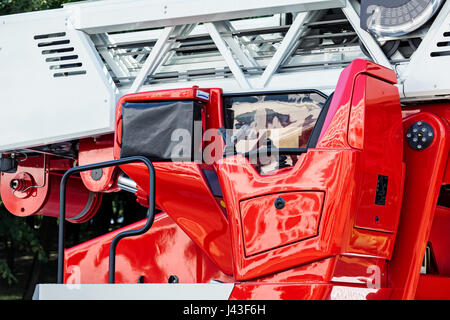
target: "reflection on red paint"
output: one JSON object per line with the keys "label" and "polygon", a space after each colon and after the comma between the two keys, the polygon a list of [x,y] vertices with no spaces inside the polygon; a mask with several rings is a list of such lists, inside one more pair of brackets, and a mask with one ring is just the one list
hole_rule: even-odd
{"label": "reflection on red paint", "polygon": [[[117,282],[135,283],[140,276],[144,276],[144,282],[166,282],[171,274],[177,275],[181,282],[207,282],[214,280],[236,283],[229,299],[385,299],[414,296],[418,282],[421,289],[416,296],[426,295],[437,279],[417,276],[426,242],[438,238],[441,242],[445,237],[439,228],[430,234],[438,188],[445,179],[448,149],[448,124],[435,114],[423,112],[420,107],[405,111],[403,120],[393,71],[363,60],[356,60],[343,70],[316,146],[299,155],[293,166],[261,176],[247,158],[240,154],[221,158],[219,162],[209,165],[187,162],[155,163],[156,177],[156,204],[166,212],[157,217],[151,231],[142,236],[121,240],[117,250]],[[85,283],[106,282],[109,244],[117,231],[73,248],[66,250],[66,270],[79,265],[81,281]],[[428,151],[417,154],[409,149],[403,138],[403,130],[418,118],[427,119],[439,133]],[[212,97],[207,104],[206,129],[223,127],[221,89],[205,89]],[[196,88],[142,93],[123,97],[121,102],[130,100],[193,98]],[[148,174],[144,165],[133,164],[119,167],[139,186],[138,198],[145,199],[148,195]],[[217,173],[226,209],[220,206],[222,199],[213,195],[203,172],[205,168]],[[379,177],[386,177],[387,187],[380,197]],[[114,148],[115,157],[120,157],[120,139],[116,136]],[[135,229],[145,222],[140,222],[120,230]],[[277,208],[275,201],[283,197],[284,205]],[[448,260],[439,261],[445,273]],[[438,253],[446,250],[436,246]],[[120,121],[120,107],[116,115]]]}
{"label": "reflection on red paint", "polygon": [[[241,201],[240,208],[242,223],[244,227],[243,234],[246,257],[252,255],[317,235],[319,221],[323,203],[324,196],[323,192],[290,192],[258,197]],[[282,199],[285,203],[282,208],[278,209],[274,206],[277,199]]]}
{"label": "reflection on red paint", "polygon": [[[223,273],[192,241],[173,221],[166,213],[156,215],[152,228],[144,235],[122,239],[118,244],[116,258],[116,283],[136,283],[140,276],[144,276],[144,283],[166,283],[171,275],[176,275],[182,283],[204,283],[214,280],[225,282],[232,282],[233,278]],[[137,229],[145,224],[144,220],[65,250],[65,282],[72,276],[68,271],[76,265],[81,269],[79,274],[81,283],[106,283],[108,279],[109,246],[113,238],[117,233],[127,230]]]}

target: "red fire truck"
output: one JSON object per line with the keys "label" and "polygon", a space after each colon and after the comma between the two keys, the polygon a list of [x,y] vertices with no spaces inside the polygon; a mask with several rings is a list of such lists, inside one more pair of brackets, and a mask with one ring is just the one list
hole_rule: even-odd
{"label": "red fire truck", "polygon": [[[0,108],[1,197],[7,210],[17,216],[44,215],[59,218],[58,284],[38,284],[34,299],[450,299],[450,163],[450,81],[446,72],[450,66],[450,1],[315,0],[243,1],[178,1],[112,0],[78,2],[53,10],[0,17],[0,90],[2,101]],[[149,208],[145,219],[75,246],[66,248],[65,233],[66,224],[87,222],[97,213],[104,193],[131,191],[140,205]]]}

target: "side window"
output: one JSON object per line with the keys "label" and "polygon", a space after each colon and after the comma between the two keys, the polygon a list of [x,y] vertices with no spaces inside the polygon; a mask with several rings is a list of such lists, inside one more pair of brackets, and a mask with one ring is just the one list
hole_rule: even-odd
{"label": "side window", "polygon": [[227,129],[232,129],[232,139],[237,153],[246,153],[257,149],[263,140],[270,139],[272,146],[281,149],[297,149],[306,148],[310,136],[326,100],[326,96],[320,94],[316,92],[310,92],[306,93],[290,93],[243,95],[229,96],[225,98],[225,105],[227,117]]}

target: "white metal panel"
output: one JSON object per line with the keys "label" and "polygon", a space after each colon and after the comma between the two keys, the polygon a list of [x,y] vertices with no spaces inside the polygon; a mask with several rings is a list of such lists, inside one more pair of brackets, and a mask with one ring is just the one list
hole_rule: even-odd
{"label": "white metal panel", "polygon": [[[113,131],[113,119],[116,100],[115,85],[86,34],[70,27],[67,23],[67,9],[53,10],[0,17],[0,152],[14,149],[70,140],[76,138]],[[58,37],[34,39],[36,35],[61,33]],[[76,59],[53,61],[46,60],[70,55]],[[66,76],[68,71],[85,73]],[[59,65],[67,68],[55,69]],[[54,52],[60,50],[65,52]]]}
{"label": "white metal panel", "polygon": [[152,284],[37,284],[32,300],[228,300],[234,287],[234,283],[204,283],[200,284],[188,283],[165,284],[156,283]]}
{"label": "white metal panel", "polygon": [[73,10],[72,22],[75,28],[83,30],[89,33],[95,33],[117,31],[129,29],[136,29],[151,28],[171,25],[188,24],[224,20],[223,16],[225,13],[227,20],[251,16],[262,16],[268,14],[287,12],[293,12],[343,7],[346,0],[244,0],[215,1],[209,0],[156,0],[152,1],[142,0],[104,0],[102,1],[88,1],[65,6]]}
{"label": "white metal panel", "polygon": [[400,75],[400,79],[403,83],[403,93],[406,98],[418,98],[429,99],[437,96],[443,98],[450,95],[450,80],[448,72],[450,69],[450,1],[446,1],[442,8],[416,52],[413,55],[408,65]]}

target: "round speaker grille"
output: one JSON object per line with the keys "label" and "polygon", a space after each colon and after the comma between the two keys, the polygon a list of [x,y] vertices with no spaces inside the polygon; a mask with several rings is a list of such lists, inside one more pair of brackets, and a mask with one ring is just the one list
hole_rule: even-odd
{"label": "round speaker grille", "polygon": [[399,0],[395,1],[369,1],[367,7],[361,9],[366,10],[367,16],[367,30],[379,36],[398,36],[406,34],[417,29],[426,23],[440,7],[442,0]]}

